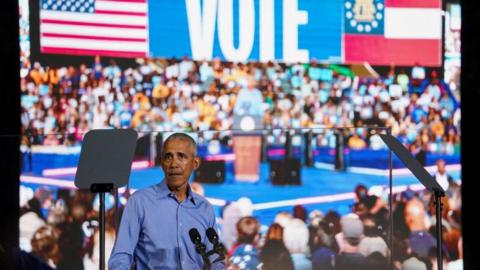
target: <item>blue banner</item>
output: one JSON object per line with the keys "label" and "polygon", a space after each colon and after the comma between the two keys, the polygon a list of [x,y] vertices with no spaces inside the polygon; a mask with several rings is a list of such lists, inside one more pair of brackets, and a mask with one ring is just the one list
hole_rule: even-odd
{"label": "blue banner", "polygon": [[180,57],[187,56],[196,60],[209,59],[219,56],[222,60],[235,61],[257,60],[264,61],[273,60],[287,62],[306,62],[312,59],[341,62],[343,0],[203,0],[167,1],[153,0],[148,2],[149,24],[149,57]]}

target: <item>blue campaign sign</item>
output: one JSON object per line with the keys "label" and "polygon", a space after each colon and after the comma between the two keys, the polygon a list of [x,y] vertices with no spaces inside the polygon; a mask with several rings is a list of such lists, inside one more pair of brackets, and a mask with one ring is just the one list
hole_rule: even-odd
{"label": "blue campaign sign", "polygon": [[209,0],[189,0],[181,1],[151,0],[148,5],[149,19],[149,57],[178,57],[189,56],[196,60],[209,59],[219,57],[224,60],[233,61],[258,60],[263,61],[274,60],[288,62],[306,62],[313,58],[318,60],[341,61],[342,25],[343,0]]}

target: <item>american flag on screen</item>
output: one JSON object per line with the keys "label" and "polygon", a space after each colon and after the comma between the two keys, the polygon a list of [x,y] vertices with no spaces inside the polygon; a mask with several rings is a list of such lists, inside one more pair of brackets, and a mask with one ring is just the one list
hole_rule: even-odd
{"label": "american flag on screen", "polygon": [[148,13],[147,0],[41,0],[40,13],[40,45],[42,53],[92,55],[127,57],[145,57],[148,52]]}

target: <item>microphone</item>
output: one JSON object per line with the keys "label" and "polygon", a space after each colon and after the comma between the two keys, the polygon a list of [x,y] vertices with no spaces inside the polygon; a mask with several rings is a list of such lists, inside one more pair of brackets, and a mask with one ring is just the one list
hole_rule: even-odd
{"label": "microphone", "polygon": [[192,242],[195,246],[197,253],[199,253],[202,257],[204,261],[205,265],[204,264],[204,269],[210,269],[210,265],[211,265],[210,261],[206,253],[206,245],[202,243],[201,237],[197,229],[193,228],[189,230],[189,235]]}
{"label": "microphone", "polygon": [[206,233],[207,237],[212,244],[213,244],[213,250],[210,251],[208,256],[209,256],[216,253],[220,256],[214,261],[211,263],[214,263],[225,259],[225,255],[227,251],[225,247],[219,240],[219,238],[217,232],[212,228],[207,228]]}
{"label": "microphone", "polygon": [[196,245],[202,244],[201,243],[201,237],[197,229],[195,228],[193,228],[189,230],[189,235],[192,242]]}
{"label": "microphone", "polygon": [[206,230],[206,234],[210,242],[215,245],[218,244],[219,240],[217,239],[219,238],[217,233],[216,233],[215,229],[214,229],[210,227]]}

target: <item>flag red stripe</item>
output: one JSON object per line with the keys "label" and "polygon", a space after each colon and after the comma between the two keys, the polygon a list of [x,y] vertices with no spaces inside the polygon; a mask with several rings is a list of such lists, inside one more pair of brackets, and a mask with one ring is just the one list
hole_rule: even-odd
{"label": "flag red stripe", "polygon": [[99,40],[120,41],[125,41],[142,42],[146,42],[147,38],[127,38],[113,37],[93,36],[86,35],[66,34],[45,33],[42,33],[42,37],[50,37],[67,38],[88,39],[95,40]]}
{"label": "flag red stripe", "polygon": [[138,29],[146,29],[146,25],[135,25],[115,24],[97,23],[83,22],[71,21],[57,20],[47,19],[43,19],[42,18],[41,23],[49,23],[56,24],[69,25],[84,26],[105,27],[119,28]]}
{"label": "flag red stripe", "polygon": [[95,13],[98,14],[102,14],[119,15],[126,15],[141,16],[145,16],[148,14],[145,12],[137,12],[121,11],[103,10],[96,10]]}
{"label": "flag red stripe", "polygon": [[441,8],[441,0],[416,0],[418,1],[410,0],[385,0],[385,6],[388,7],[409,8]]}
{"label": "flag red stripe", "polygon": [[441,65],[441,40],[437,39],[387,39],[382,36],[348,34],[344,35],[345,53],[345,63],[354,63],[367,62],[373,65],[389,65],[393,63],[397,65],[413,65],[417,62],[425,66],[433,66],[437,67]]}
{"label": "flag red stripe", "polygon": [[90,55],[94,56],[97,55],[117,57],[123,57],[127,58],[138,57],[146,57],[146,52],[137,52],[119,51],[97,50],[77,49],[65,48],[43,47],[41,49],[41,53],[57,54],[76,55]]}

